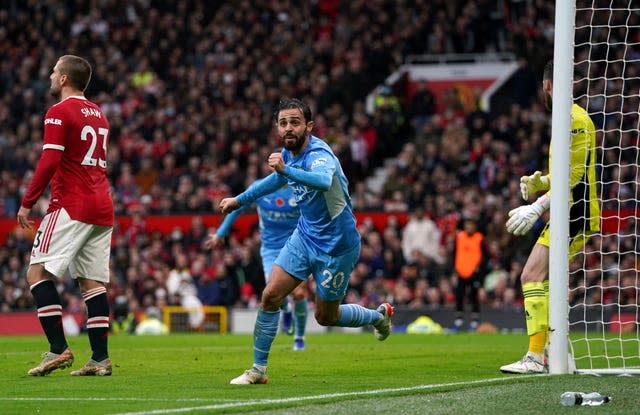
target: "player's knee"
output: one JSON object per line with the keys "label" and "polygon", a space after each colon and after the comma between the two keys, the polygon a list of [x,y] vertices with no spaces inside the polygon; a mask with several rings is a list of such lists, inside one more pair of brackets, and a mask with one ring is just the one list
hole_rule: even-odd
{"label": "player's knee", "polygon": [[104,283],[100,281],[91,280],[86,278],[77,278],[78,283],[81,291],[83,293],[85,293],[96,288],[105,287],[106,287],[105,283]]}
{"label": "player's knee", "polygon": [[542,282],[544,278],[544,274],[539,272],[537,272],[534,270],[525,268],[522,273],[521,276],[521,283],[524,284],[534,282]]}
{"label": "player's knee", "polygon": [[51,279],[51,274],[45,270],[44,266],[40,264],[34,264],[29,266],[26,277],[27,281],[30,286],[42,280]]}
{"label": "player's knee", "polygon": [[315,313],[315,318],[318,323],[322,326],[335,326],[338,318],[337,314],[324,312],[322,310],[316,310]]}
{"label": "player's knee", "polygon": [[297,288],[293,291],[292,296],[294,301],[300,301],[304,299],[305,298],[305,294],[304,290],[301,290]]}
{"label": "player's knee", "polygon": [[279,293],[270,290],[264,289],[262,297],[261,305],[264,310],[274,311],[278,309],[281,305],[284,300],[285,296],[284,296]]}

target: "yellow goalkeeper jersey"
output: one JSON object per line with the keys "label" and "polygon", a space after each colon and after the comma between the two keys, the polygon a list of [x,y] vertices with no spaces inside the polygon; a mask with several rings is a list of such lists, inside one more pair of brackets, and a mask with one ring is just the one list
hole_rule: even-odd
{"label": "yellow goalkeeper jersey", "polygon": [[[591,234],[600,230],[600,204],[598,199],[595,168],[596,158],[596,137],[594,124],[587,112],[577,104],[573,104],[571,111],[571,129],[570,168],[570,237],[574,236],[580,232]],[[551,150],[549,156],[549,168],[551,177]]]}

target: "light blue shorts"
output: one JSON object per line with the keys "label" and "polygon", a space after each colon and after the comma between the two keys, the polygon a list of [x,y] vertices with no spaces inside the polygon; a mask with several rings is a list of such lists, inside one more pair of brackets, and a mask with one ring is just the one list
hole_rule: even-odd
{"label": "light blue shorts", "polygon": [[260,251],[265,279],[265,281],[268,281],[274,262],[278,255],[281,249],[266,248],[262,244]]}
{"label": "light blue shorts", "polygon": [[349,251],[342,255],[332,256],[318,250],[302,238],[296,228],[276,258],[275,263],[291,275],[303,281],[307,279],[310,274],[314,276],[316,284],[316,291],[319,298],[325,301],[334,301],[341,300],[346,293],[350,276],[359,258],[360,252],[360,243]]}

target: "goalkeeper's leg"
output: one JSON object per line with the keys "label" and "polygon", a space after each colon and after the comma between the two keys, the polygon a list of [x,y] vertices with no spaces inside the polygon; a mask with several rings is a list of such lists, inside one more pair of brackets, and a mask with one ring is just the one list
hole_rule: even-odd
{"label": "goalkeeper's leg", "polygon": [[548,298],[545,293],[544,283],[540,282],[530,282],[523,284],[523,290],[527,330],[529,337],[529,347],[528,352],[534,354],[537,361],[543,361],[543,354],[548,328]]}
{"label": "goalkeeper's leg", "polygon": [[524,298],[527,332],[529,336],[529,344],[528,351],[522,359],[509,365],[501,366],[500,371],[507,373],[541,373],[545,372],[544,361],[544,348],[546,343],[548,326],[548,306],[549,300],[544,281],[548,279],[548,248],[538,242],[534,247],[523,270],[521,278]]}

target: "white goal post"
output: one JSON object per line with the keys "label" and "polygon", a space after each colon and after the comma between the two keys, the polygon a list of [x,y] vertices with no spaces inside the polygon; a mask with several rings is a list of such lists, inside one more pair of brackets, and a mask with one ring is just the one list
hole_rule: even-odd
{"label": "white goal post", "polygon": [[569,170],[571,156],[568,140],[554,139],[551,144],[553,181],[551,197],[550,226],[551,233],[549,267],[550,286],[549,293],[549,370],[551,374],[578,373],[600,375],[640,375],[640,251],[640,229],[637,224],[640,211],[640,114],[640,1],[636,0],[556,0],[552,137],[566,137],[571,128],[571,104],[576,103],[587,110],[594,122],[596,130],[596,177],[601,215],[601,228],[585,246],[584,251],[569,258]]}

